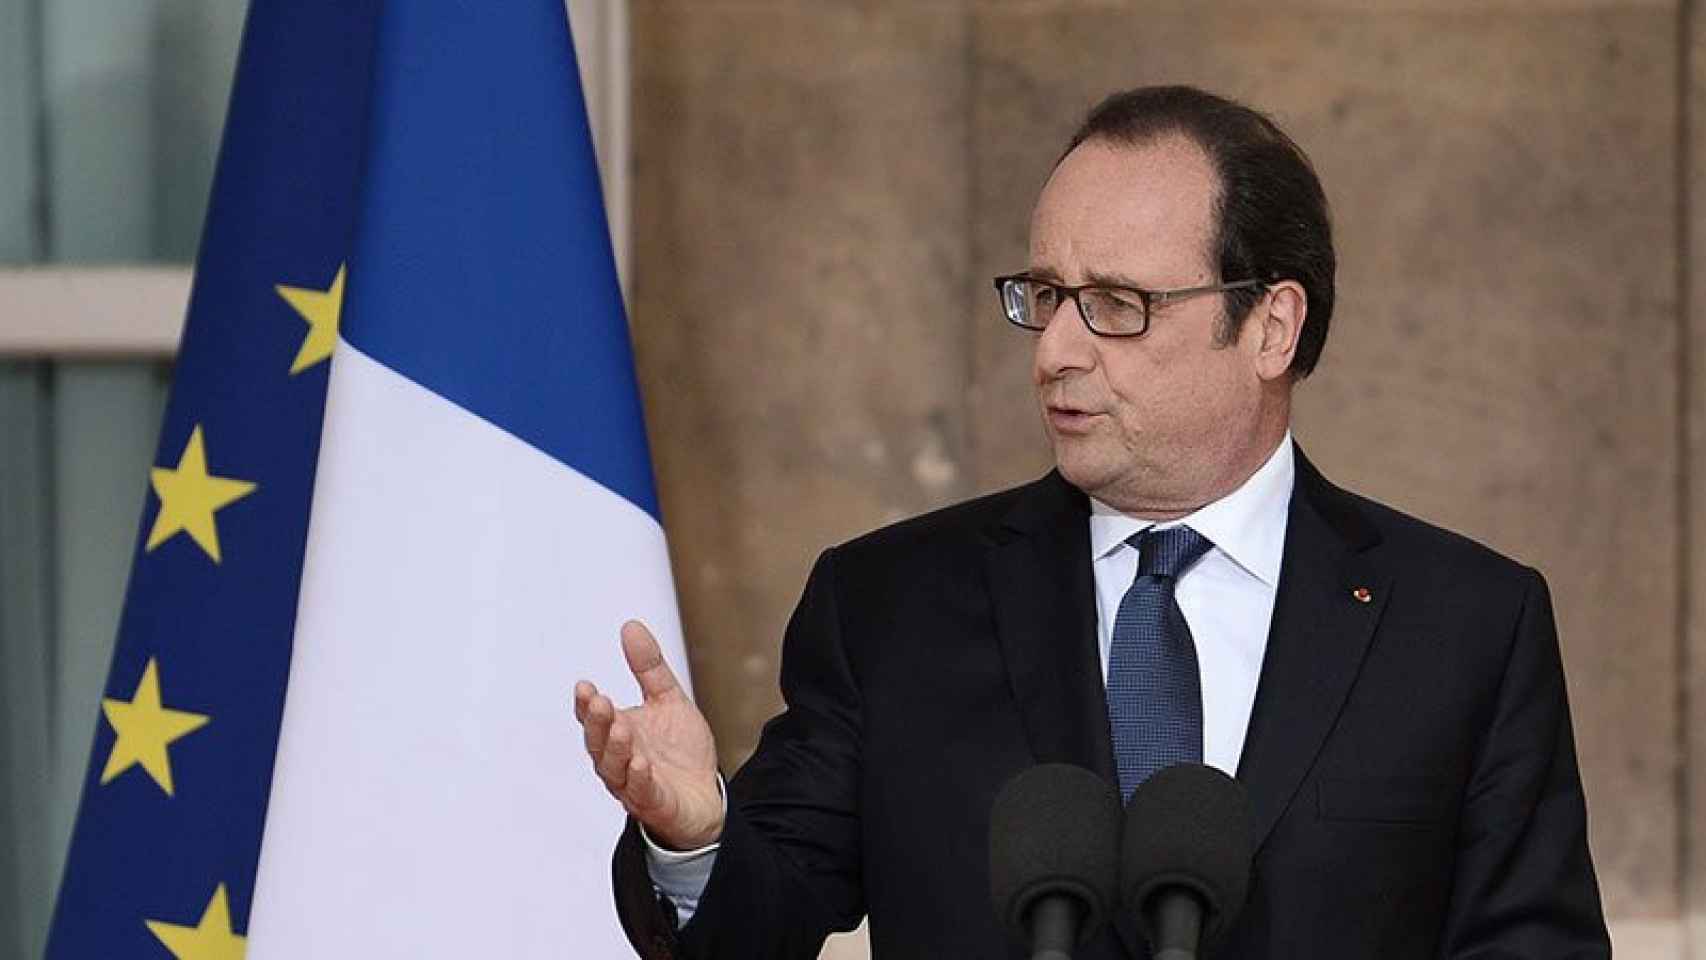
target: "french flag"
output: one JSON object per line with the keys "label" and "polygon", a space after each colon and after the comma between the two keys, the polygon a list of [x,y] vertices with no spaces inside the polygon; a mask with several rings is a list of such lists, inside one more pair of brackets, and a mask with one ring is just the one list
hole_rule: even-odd
{"label": "french flag", "polygon": [[624,314],[564,6],[561,0],[412,0],[384,5],[376,51],[360,206],[327,396],[285,700],[248,932],[248,957],[621,956],[629,949],[612,910],[608,860],[623,814],[584,764],[570,696],[577,678],[638,697],[619,650],[618,626],[631,617],[648,623],[680,677],[688,676]]}

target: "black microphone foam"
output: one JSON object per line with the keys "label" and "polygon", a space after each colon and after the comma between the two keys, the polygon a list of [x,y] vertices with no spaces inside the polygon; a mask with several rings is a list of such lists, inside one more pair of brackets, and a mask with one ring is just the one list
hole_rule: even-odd
{"label": "black microphone foam", "polygon": [[1139,785],[1128,803],[1125,814],[1119,901],[1124,908],[1141,917],[1152,896],[1167,887],[1186,888],[1201,901],[1203,942],[1212,942],[1232,923],[1245,902],[1254,854],[1249,799],[1243,786],[1217,769],[1199,764],[1181,764],[1162,769]]}
{"label": "black microphone foam", "polygon": [[1067,764],[1043,764],[1027,769],[1007,782],[994,800],[990,821],[990,870],[994,910],[1018,941],[1029,942],[1028,914],[1040,898],[1053,894],[1065,894],[1082,903],[1076,937],[1081,945],[1095,936],[1107,921],[1117,888],[1120,814],[1118,793],[1111,783],[1083,768]]}

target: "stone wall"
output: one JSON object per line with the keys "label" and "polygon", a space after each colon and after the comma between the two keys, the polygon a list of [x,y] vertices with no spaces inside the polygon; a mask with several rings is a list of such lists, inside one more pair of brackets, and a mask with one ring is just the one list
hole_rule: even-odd
{"label": "stone wall", "polygon": [[1023,265],[1028,210],[1063,140],[1093,100],[1115,88],[1155,82],[1193,82],[1268,109],[1313,155],[1334,206],[1341,260],[1340,305],[1322,368],[1301,389],[1296,433],[1312,458],[1335,480],[1470,535],[1544,570],[1556,597],[1602,885],[1623,957],[1686,956],[1686,917],[1706,910],[1706,590],[1692,589],[1706,568],[1706,271],[1692,270],[1688,239],[1706,229],[1706,29],[1685,0],[1418,0],[1390,3],[1059,0],[634,0],[633,324],[698,694],[718,731],[726,766],[738,765],[779,703],[774,684],[781,630],[817,550],[889,520],[1035,476],[1049,463],[1028,390],[1029,340],[1001,323],[987,277]]}

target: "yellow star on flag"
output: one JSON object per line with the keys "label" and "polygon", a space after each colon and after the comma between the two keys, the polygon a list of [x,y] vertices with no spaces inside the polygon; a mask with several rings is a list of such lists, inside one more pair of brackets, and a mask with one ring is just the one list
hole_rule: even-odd
{"label": "yellow star on flag", "polygon": [[232,932],[227,892],[222,882],[217,887],[197,925],[192,927],[150,919],[145,920],[147,928],[178,960],[243,960],[246,948],[245,938]]}
{"label": "yellow star on flag", "polygon": [[151,551],[180,531],[186,532],[216,564],[222,560],[214,516],[216,511],[253,492],[257,485],[251,482],[215,476],[208,474],[201,425],[194,428],[176,469],[157,467],[151,471],[152,486],[162,502],[146,544],[146,551]]}
{"label": "yellow star on flag", "polygon": [[174,795],[174,788],[167,748],[171,743],[208,723],[210,718],[206,715],[166,708],[162,705],[156,661],[151,658],[130,701],[103,698],[102,709],[117,738],[102,773],[101,784],[105,785],[134,765],[140,764],[168,796]]}
{"label": "yellow star on flag", "polygon": [[345,267],[341,264],[328,290],[321,290],[310,287],[298,287],[281,284],[275,285],[275,290],[308,324],[310,329],[295,358],[289,372],[294,375],[330,357],[336,344],[345,277]]}

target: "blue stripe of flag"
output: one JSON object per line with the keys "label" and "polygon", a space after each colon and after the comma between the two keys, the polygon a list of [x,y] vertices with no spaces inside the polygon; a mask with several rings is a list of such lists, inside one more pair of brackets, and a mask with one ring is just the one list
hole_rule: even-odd
{"label": "blue stripe of flag", "polygon": [[351,268],[344,337],[369,356],[594,479],[656,517],[658,510],[631,351],[574,54],[560,0],[509,0],[502,16],[493,15],[489,0],[419,0],[386,5],[376,72],[364,206]]}

